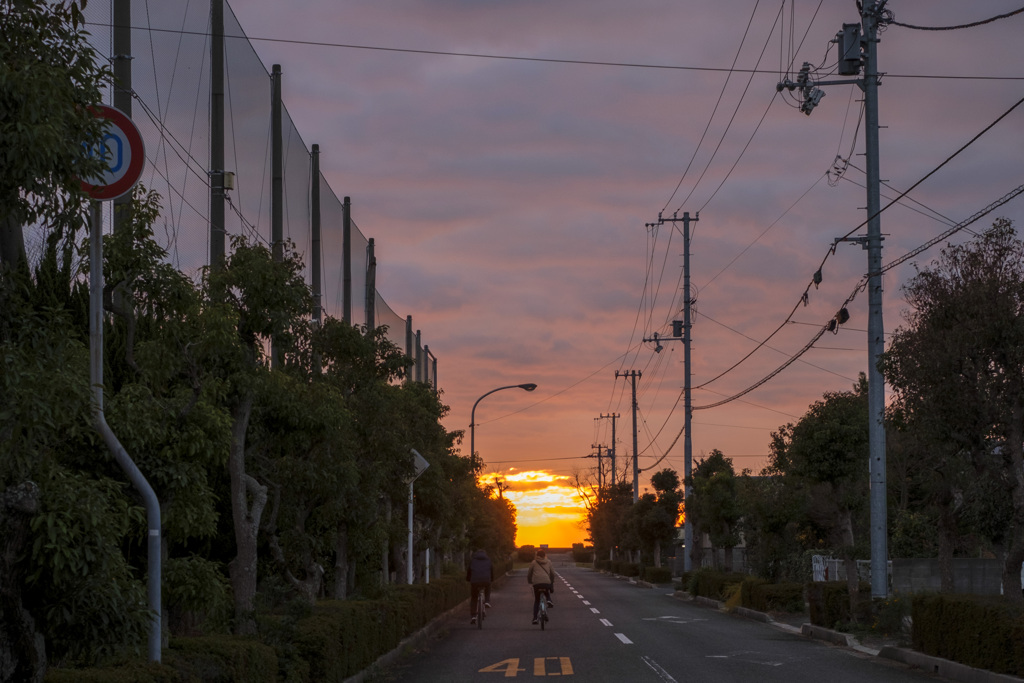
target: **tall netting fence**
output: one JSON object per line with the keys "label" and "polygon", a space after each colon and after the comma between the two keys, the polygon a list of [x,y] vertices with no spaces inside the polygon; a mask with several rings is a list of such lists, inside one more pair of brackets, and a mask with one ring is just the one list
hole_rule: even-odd
{"label": "tall netting fence", "polygon": [[[157,2],[153,0],[131,0],[132,119],[141,132],[146,148],[146,164],[141,183],[161,195],[163,210],[155,231],[172,265],[195,279],[210,260],[211,114],[211,7],[209,2]],[[234,174],[230,189],[226,191],[225,226],[229,254],[231,237],[242,236],[271,246],[273,210],[272,79],[228,4],[224,4],[224,170]],[[311,151],[282,103],[281,120],[282,236],[304,260],[306,281],[311,283],[313,182],[318,184],[321,216],[320,303],[325,314],[341,319],[344,313],[344,201],[320,173],[315,179]],[[407,319],[396,314],[376,289],[367,296],[369,278],[369,240],[350,219],[350,323],[388,325],[388,337],[416,361],[418,351],[406,344]],[[84,11],[92,45],[103,58],[113,59],[114,0],[91,0]],[[375,320],[367,320],[367,300],[374,302]],[[281,65],[285,92],[290,65]],[[417,368],[416,377],[432,374]]]}

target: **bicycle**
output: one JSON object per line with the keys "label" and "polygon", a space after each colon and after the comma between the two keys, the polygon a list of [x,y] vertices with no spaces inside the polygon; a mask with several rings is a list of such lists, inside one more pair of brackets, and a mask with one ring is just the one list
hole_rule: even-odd
{"label": "bicycle", "polygon": [[548,589],[539,589],[542,594],[542,598],[539,603],[538,621],[542,631],[544,630],[549,617],[548,618],[547,606],[550,600],[550,593]]}
{"label": "bicycle", "polygon": [[482,588],[478,593],[477,597],[476,614],[476,621],[478,629],[482,629],[483,621],[486,613],[485,608],[484,590]]}

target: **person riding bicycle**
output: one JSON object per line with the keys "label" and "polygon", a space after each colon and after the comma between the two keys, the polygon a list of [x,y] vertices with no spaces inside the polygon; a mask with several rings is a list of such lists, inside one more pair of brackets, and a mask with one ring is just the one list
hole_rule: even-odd
{"label": "person riding bicycle", "polygon": [[486,552],[481,548],[473,553],[467,569],[466,579],[470,584],[470,599],[471,625],[476,623],[476,613],[478,597],[481,590],[484,590],[484,602],[486,609],[491,607],[489,602],[491,586],[494,576],[493,565]]}
{"label": "person riding bicycle", "polygon": [[537,624],[542,593],[547,592],[547,606],[553,607],[554,605],[550,598],[554,588],[554,581],[557,576],[550,561],[547,557],[545,549],[539,549],[527,572],[527,582],[533,586],[534,595],[533,614],[532,624]]}

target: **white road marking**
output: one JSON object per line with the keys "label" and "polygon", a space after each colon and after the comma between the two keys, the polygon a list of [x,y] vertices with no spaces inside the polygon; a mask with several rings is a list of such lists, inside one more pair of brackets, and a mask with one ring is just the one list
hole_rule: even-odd
{"label": "white road marking", "polygon": [[604,618],[601,618],[600,621],[602,624],[608,627],[611,627],[612,625],[610,621]]}
{"label": "white road marking", "polygon": [[631,640],[621,633],[616,633],[615,636],[624,644],[633,644]]}
{"label": "white road marking", "polygon": [[599,614],[600,613],[598,609],[596,608],[592,607],[590,608],[593,614]]}
{"label": "white road marking", "polygon": [[666,683],[676,683],[676,680],[666,671],[649,657],[643,655],[642,660]]}
{"label": "white road marking", "polygon": [[589,601],[585,600],[583,600],[583,604],[588,606],[592,604]]}

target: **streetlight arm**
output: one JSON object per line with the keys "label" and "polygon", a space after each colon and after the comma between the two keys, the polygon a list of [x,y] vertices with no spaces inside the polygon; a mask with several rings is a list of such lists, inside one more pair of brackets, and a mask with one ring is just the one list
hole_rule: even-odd
{"label": "streetlight arm", "polygon": [[471,421],[470,425],[471,441],[470,458],[475,458],[475,411],[478,404],[486,397],[498,391],[515,388],[519,388],[528,391],[534,391],[538,386],[533,383],[523,383],[525,384],[510,385],[499,387],[488,392],[479,397],[474,404],[471,413]]}

